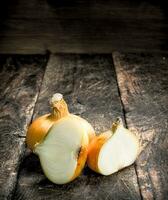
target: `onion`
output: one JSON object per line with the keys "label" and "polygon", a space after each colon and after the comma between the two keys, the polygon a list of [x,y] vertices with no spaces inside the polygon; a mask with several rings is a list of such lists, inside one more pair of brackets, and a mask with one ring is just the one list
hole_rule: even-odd
{"label": "onion", "polygon": [[112,129],[97,136],[92,140],[89,146],[87,162],[89,167],[96,172],[97,172],[104,175],[109,175],[114,173],[134,163],[136,159],[140,152],[140,146],[138,138],[136,136],[123,126],[122,120],[119,117],[116,122],[112,124]]}
{"label": "onion", "polygon": [[34,153],[38,155],[40,160],[43,171],[47,178],[54,183],[59,184],[64,184],[69,182],[73,180],[78,177],[82,170],[85,164],[87,158],[88,148],[89,143],[95,135],[93,127],[84,119],[75,115],[69,113],[67,105],[63,98],[61,94],[57,93],[52,97],[51,101],[52,113],[44,115],[36,119],[30,126],[27,133],[26,141],[28,146]]}

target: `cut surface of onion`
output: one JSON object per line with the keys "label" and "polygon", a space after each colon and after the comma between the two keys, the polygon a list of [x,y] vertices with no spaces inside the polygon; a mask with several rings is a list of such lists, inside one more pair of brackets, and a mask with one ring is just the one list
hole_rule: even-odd
{"label": "cut surface of onion", "polygon": [[134,162],[136,158],[138,153],[139,145],[135,137],[131,135],[131,138],[129,132],[129,130],[127,134],[125,131],[126,130],[118,129],[115,134],[111,136],[109,140],[104,144],[103,145],[99,153],[98,166],[99,169],[101,173],[105,175],[109,175],[118,171],[118,170],[130,165]]}
{"label": "cut surface of onion", "polygon": [[[77,175],[75,175],[79,166],[81,169],[78,169],[78,174],[82,169],[84,165],[80,166],[78,162],[79,158],[84,164],[87,157],[88,135],[85,129],[81,128],[82,126],[76,118],[72,117],[65,117],[62,121],[62,119],[52,126],[48,133],[44,139],[41,143],[36,145],[34,152],[39,156],[42,168],[44,172],[48,179],[57,184],[62,184],[67,183],[74,179]],[[83,151],[81,156],[81,150]],[[82,156],[82,158],[79,157]]]}

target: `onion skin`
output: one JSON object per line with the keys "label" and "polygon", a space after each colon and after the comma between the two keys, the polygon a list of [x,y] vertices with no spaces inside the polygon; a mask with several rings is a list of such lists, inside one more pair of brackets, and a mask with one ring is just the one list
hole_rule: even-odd
{"label": "onion skin", "polygon": [[33,122],[28,129],[27,135],[26,136],[26,140],[28,148],[32,150],[33,151],[35,147],[35,145],[41,141],[46,135],[51,126],[57,121],[57,119],[53,120],[51,120],[51,116],[50,114],[46,114],[46,115],[40,117],[33,121]]}
{"label": "onion skin", "polygon": [[89,146],[88,152],[87,163],[89,167],[89,168],[98,173],[100,173],[98,167],[98,161],[99,153],[103,145],[112,135],[113,134],[109,131],[106,132],[94,137],[94,138],[91,142]]}
{"label": "onion skin", "polygon": [[88,151],[88,144],[89,146],[88,142],[88,138],[87,140],[86,136],[83,138],[82,145],[79,155],[76,169],[74,174],[70,181],[70,182],[72,181],[80,175],[82,170],[83,170],[84,167],[87,159]]}

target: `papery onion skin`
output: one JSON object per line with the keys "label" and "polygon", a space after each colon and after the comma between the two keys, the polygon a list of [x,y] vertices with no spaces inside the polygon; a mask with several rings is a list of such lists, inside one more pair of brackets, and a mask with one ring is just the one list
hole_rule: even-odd
{"label": "papery onion skin", "polygon": [[51,120],[50,118],[50,114],[46,114],[46,115],[40,117],[33,121],[33,122],[30,126],[27,133],[26,140],[28,148],[29,148],[33,151],[35,147],[35,145],[41,141],[46,135],[51,126],[57,121],[57,119],[55,120]]}

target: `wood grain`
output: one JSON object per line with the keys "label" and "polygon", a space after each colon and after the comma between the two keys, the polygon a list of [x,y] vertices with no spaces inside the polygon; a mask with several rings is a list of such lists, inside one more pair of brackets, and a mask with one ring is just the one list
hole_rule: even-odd
{"label": "wood grain", "polygon": [[[87,119],[91,122],[98,133],[111,127],[111,122],[118,116],[123,116],[118,91],[115,72],[112,63],[111,55],[91,55],[60,54],[56,55],[51,55],[49,62],[47,66],[40,94],[35,109],[34,118],[49,111],[48,101],[52,94],[56,92],[61,92],[68,103],[70,111]],[[26,200],[30,199],[34,200],[47,199],[74,199],[72,200],[81,199],[81,200],[92,199],[98,200],[105,199],[136,199],[140,199],[139,188],[137,183],[137,179],[134,166],[132,166],[120,172],[108,177],[99,175],[86,168],[82,174],[74,181],[65,185],[59,185],[53,184],[45,178],[42,172],[38,158],[29,152],[27,152],[21,166],[16,193],[15,194],[15,199]]]}
{"label": "wood grain", "polygon": [[43,77],[45,60],[46,60],[45,56],[4,56],[0,55],[0,162],[0,199],[3,200],[10,199],[13,193],[15,186],[17,177],[18,169],[19,164],[23,154],[24,148],[24,137],[27,124],[30,122],[35,102],[36,101],[40,85]]}
{"label": "wood grain", "polygon": [[60,2],[62,1],[40,0],[17,0],[16,2],[12,1],[8,8],[6,18],[0,23],[1,27],[0,36],[0,52],[5,53],[45,53],[46,49],[52,52],[65,53],[110,53],[116,50],[129,51],[167,52],[168,48],[168,43],[167,39],[168,31],[168,19],[166,7],[162,1],[159,4],[154,1],[150,1],[146,0],[142,1],[137,0],[134,2],[130,0],[122,1],[114,0],[105,2],[102,0],[95,1],[71,0],[71,3],[59,5],[53,2]]}
{"label": "wood grain", "polygon": [[138,159],[136,163],[137,172],[142,195],[143,199],[157,199],[161,200],[167,199],[168,193],[168,189],[167,185],[168,181],[168,141],[167,133],[168,119],[167,120],[168,112],[168,57],[160,55],[154,56],[147,54],[122,54],[115,52],[113,56],[115,66],[122,100],[124,107],[127,124],[129,128],[141,137],[144,150]]}

